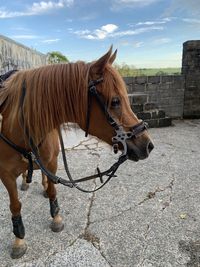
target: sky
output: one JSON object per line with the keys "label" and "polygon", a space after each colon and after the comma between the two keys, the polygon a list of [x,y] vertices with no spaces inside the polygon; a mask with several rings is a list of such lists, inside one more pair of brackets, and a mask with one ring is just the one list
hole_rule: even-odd
{"label": "sky", "polygon": [[49,0],[40,1],[34,0],[0,0],[0,34],[5,36],[45,54],[51,51],[58,51],[64,54],[69,60],[74,62],[78,60],[91,61],[96,60],[108,50],[111,45],[118,50],[118,55],[116,61],[119,64],[128,64],[140,68],[181,67],[182,49],[183,42],[190,40],[196,40],[200,39],[200,0]]}

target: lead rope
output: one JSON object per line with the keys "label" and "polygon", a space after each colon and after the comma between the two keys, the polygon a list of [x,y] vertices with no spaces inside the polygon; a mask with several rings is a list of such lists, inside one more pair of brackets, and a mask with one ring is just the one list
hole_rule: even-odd
{"label": "lead rope", "polygon": [[[102,173],[98,167],[97,168],[97,174],[74,180],[73,179],[71,173],[70,173],[66,157],[63,139],[62,136],[61,129],[59,129],[58,132],[59,132],[59,136],[61,148],[62,156],[65,170],[70,181],[73,185],[73,187],[75,187],[79,190],[86,193],[92,193],[97,191],[102,188],[105,184],[107,184],[109,180],[113,177],[117,177],[115,174],[115,173],[120,165],[126,160],[127,160],[127,156],[123,156],[119,158],[117,162],[112,165],[109,169],[103,172]],[[103,184],[98,187],[98,188],[91,190],[87,190],[82,188],[77,185],[77,183],[87,181],[95,178],[99,178],[101,183]],[[103,176],[108,176],[108,177],[104,183],[103,179]]]}
{"label": "lead rope", "polygon": [[[60,183],[71,188],[76,188],[81,191],[87,193],[91,193],[96,191],[102,188],[112,177],[116,177],[115,173],[120,165],[126,160],[127,160],[127,157],[123,156],[120,157],[117,162],[112,165],[109,169],[101,173],[99,169],[97,169],[98,173],[97,174],[78,179],[74,180],[72,178],[71,174],[70,174],[67,162],[65,153],[63,140],[60,132],[59,130],[59,134],[61,142],[61,148],[65,169],[67,174],[69,178],[69,181],[53,174],[45,168],[40,159],[37,147],[34,144],[32,138],[29,139],[30,145],[30,147],[32,151],[31,156],[32,156],[32,160],[38,165],[41,170],[52,182],[57,184]],[[105,182],[101,183],[103,184],[97,188],[93,190],[87,190],[79,187],[77,184],[78,183],[90,180],[96,178],[100,178],[101,182],[103,176],[108,176],[108,177]]]}

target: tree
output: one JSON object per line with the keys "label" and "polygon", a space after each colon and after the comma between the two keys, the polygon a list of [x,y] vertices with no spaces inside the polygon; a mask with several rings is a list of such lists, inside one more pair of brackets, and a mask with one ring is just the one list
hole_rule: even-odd
{"label": "tree", "polygon": [[159,70],[158,73],[157,71],[155,75],[164,76],[164,75],[168,75],[170,74],[162,70]]}
{"label": "tree", "polygon": [[133,65],[129,65],[125,63],[120,63],[122,64],[115,64],[114,67],[118,70],[122,77],[134,76],[138,76],[141,75],[140,70],[136,69]]}
{"label": "tree", "polygon": [[51,51],[53,52],[49,52],[47,53],[48,61],[49,64],[55,64],[60,63],[69,62],[69,61],[66,56],[64,56],[61,52],[55,51]]}

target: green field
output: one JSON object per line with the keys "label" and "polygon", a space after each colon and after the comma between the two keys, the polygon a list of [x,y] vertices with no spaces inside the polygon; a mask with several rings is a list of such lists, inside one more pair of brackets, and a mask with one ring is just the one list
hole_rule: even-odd
{"label": "green field", "polygon": [[177,75],[181,74],[181,68],[157,68],[159,69],[155,68],[151,68],[153,69],[138,69],[139,76],[140,75],[144,75],[148,76],[157,75]]}
{"label": "green field", "polygon": [[123,77],[140,76],[145,76],[162,75],[180,75],[181,73],[181,68],[146,68],[138,69],[132,66],[131,66],[124,64],[122,65],[115,65],[115,67],[120,73]]}

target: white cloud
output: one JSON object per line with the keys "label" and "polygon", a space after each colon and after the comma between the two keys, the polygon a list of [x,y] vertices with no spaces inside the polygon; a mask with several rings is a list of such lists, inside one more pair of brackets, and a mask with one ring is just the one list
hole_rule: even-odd
{"label": "white cloud", "polygon": [[35,2],[31,5],[33,6],[28,7],[27,10],[23,11],[18,11],[12,12],[14,11],[8,11],[2,8],[0,10],[0,19],[18,17],[25,16],[29,16],[42,14],[47,12],[51,10],[64,8],[65,7],[70,7],[73,3],[74,0],[60,0],[56,2],[54,1],[50,1],[44,2],[46,1],[36,2]]}
{"label": "white cloud", "polygon": [[157,21],[151,21],[139,22],[135,25],[140,26],[144,25],[149,26],[162,24],[166,24],[166,23],[171,21],[173,19],[171,18],[164,18],[164,19]]}
{"label": "white cloud", "polygon": [[10,37],[13,39],[19,39],[26,40],[37,39],[40,37],[36,35],[14,35]]}
{"label": "white cloud", "polygon": [[58,42],[61,40],[58,38],[54,39],[47,39],[42,41],[42,43],[50,44],[53,43]]}
{"label": "white cloud", "polygon": [[2,19],[7,18],[11,18],[16,17],[23,16],[26,14],[23,12],[13,12],[0,10],[0,18]]}
{"label": "white cloud", "polygon": [[172,42],[171,41],[171,39],[169,38],[158,38],[160,39],[155,39],[153,42],[154,45],[160,45],[168,43]]}
{"label": "white cloud", "polygon": [[137,35],[143,33],[157,30],[161,30],[165,29],[161,26],[158,26],[144,27],[133,30],[119,31],[117,31],[118,27],[117,25],[113,24],[109,24],[102,26],[100,29],[96,29],[93,31],[88,30],[88,29],[80,31],[76,31],[73,33],[77,35],[81,38],[92,40],[102,40],[109,37],[120,37]]}
{"label": "white cloud", "polygon": [[128,7],[133,8],[144,7],[150,5],[159,1],[161,0],[113,0],[112,3],[112,9],[114,10],[118,10],[122,8],[126,8]]}
{"label": "white cloud", "polygon": [[60,40],[59,38],[51,39],[47,39],[43,40],[42,41],[43,37],[36,35],[26,34],[22,34],[24,35],[13,35],[9,37],[16,40],[32,40],[37,39],[41,42],[39,43],[49,44],[59,42]]}
{"label": "white cloud", "polygon": [[181,19],[185,22],[195,24],[199,24],[200,23],[200,19],[186,18]]}
{"label": "white cloud", "polygon": [[109,33],[111,33],[115,31],[116,29],[117,31],[118,26],[113,24],[108,24],[103,26],[102,25],[101,29],[106,32]]}
{"label": "white cloud", "polygon": [[[87,30],[79,30],[74,32],[75,34],[81,37],[88,36],[86,35],[90,34],[90,31],[86,29]],[[73,33],[73,29],[72,28],[68,28],[68,31],[72,33]]]}
{"label": "white cloud", "polygon": [[200,14],[200,5],[199,0],[172,0],[174,1],[170,1],[170,3],[169,7],[165,10],[164,15],[166,16],[170,16],[173,14],[177,14],[177,12],[179,13],[186,14],[189,16],[197,16],[197,19]]}
{"label": "white cloud", "polygon": [[144,44],[144,42],[140,41],[131,42],[126,40],[122,40],[119,44],[122,46],[131,46],[135,48],[139,48],[143,46]]}
{"label": "white cloud", "polygon": [[73,4],[73,0],[60,0],[57,2],[52,1],[44,2],[45,1],[38,2],[34,2],[30,8],[29,9],[30,13],[37,14],[44,13],[50,10],[60,8],[68,7],[72,5]]}
{"label": "white cloud", "polygon": [[104,39],[109,36],[118,29],[118,26],[114,24],[106,24],[108,25],[104,25],[99,29],[95,29],[94,31],[90,31],[86,29],[87,30],[78,31],[73,32],[81,38],[93,40],[92,39],[100,40]]}
{"label": "white cloud", "polygon": [[161,26],[154,26],[150,27],[146,27],[140,28],[134,30],[120,31],[111,34],[111,37],[117,37],[130,36],[137,35],[142,33],[149,32],[155,30],[161,30],[165,29]]}
{"label": "white cloud", "polygon": [[19,26],[12,26],[11,29],[15,31],[28,32],[30,32],[30,28],[23,27]]}
{"label": "white cloud", "polygon": [[144,44],[144,42],[140,41],[136,42],[134,42],[133,45],[134,48],[139,48],[143,46]]}

